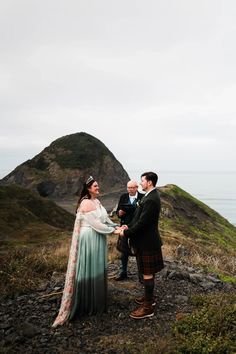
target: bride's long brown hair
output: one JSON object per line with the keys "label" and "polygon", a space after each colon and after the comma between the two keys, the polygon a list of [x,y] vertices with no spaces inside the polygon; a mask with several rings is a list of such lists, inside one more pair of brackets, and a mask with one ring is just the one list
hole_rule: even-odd
{"label": "bride's long brown hair", "polygon": [[91,199],[91,196],[89,192],[88,188],[90,188],[95,181],[95,179],[91,176],[90,176],[83,185],[82,190],[80,194],[80,196],[78,200],[76,208],[76,213],[78,209],[82,200],[87,199]]}

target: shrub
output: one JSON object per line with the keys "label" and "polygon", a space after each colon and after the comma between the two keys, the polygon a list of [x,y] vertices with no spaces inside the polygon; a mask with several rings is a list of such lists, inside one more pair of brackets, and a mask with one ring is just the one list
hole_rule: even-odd
{"label": "shrub", "polygon": [[195,297],[193,301],[197,308],[194,313],[185,317],[175,324],[174,328],[174,332],[177,343],[177,348],[175,353],[194,354],[206,354],[210,353],[215,354],[219,354],[234,353],[236,349],[235,343],[236,337],[236,294],[222,294],[220,295],[213,295],[205,297],[201,296]]}

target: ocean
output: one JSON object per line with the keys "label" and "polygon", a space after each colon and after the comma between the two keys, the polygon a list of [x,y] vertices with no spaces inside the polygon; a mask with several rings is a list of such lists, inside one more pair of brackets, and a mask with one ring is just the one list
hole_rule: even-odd
{"label": "ocean", "polygon": [[[155,171],[158,175],[158,186],[163,186],[167,184],[175,184],[207,205],[219,213],[231,223],[236,226],[236,171],[224,172],[188,171]],[[140,183],[140,176],[144,171],[135,170],[127,171],[131,179],[135,179]]]}

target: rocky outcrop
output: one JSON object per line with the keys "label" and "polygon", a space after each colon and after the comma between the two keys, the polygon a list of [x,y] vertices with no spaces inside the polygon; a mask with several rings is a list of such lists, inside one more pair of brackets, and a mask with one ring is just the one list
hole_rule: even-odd
{"label": "rocky outcrop", "polygon": [[59,199],[72,198],[80,192],[83,183],[91,174],[99,182],[101,194],[107,195],[107,193],[122,192],[126,189],[126,184],[129,179],[128,175],[120,163],[106,146],[101,141],[90,135],[82,132],[61,137],[53,142],[41,152],[33,158],[23,163],[0,181],[1,185],[17,184],[23,187],[38,192],[41,196],[61,200]]}

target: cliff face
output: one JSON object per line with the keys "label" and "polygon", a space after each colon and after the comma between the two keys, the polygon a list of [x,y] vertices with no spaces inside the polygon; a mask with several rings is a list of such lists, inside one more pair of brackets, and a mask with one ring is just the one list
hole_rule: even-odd
{"label": "cliff face", "polygon": [[55,199],[70,198],[78,194],[82,187],[83,183],[91,174],[99,183],[101,194],[118,192],[123,192],[126,188],[126,184],[129,179],[128,175],[122,166],[106,146],[102,142],[90,135],[85,133],[76,133],[59,138],[53,142],[41,152],[33,158],[23,163],[8,175],[1,180],[1,185],[17,184],[25,188],[38,192],[41,196]]}

